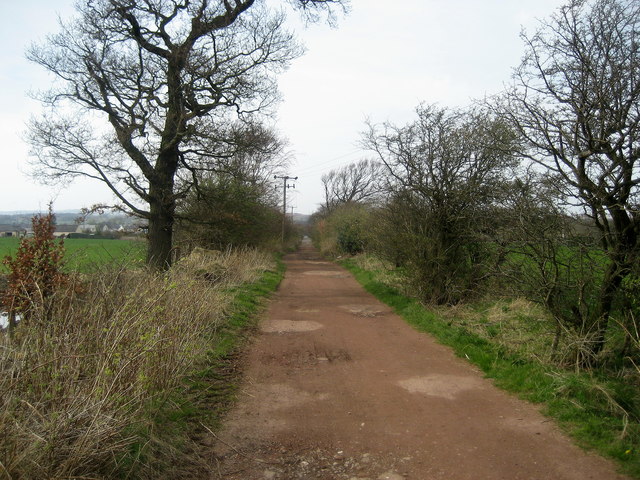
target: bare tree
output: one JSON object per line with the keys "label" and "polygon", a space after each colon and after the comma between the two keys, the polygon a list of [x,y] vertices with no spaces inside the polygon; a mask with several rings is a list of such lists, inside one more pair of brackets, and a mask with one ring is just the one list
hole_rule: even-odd
{"label": "bare tree", "polygon": [[[149,220],[148,263],[163,269],[170,263],[176,201],[185,196],[193,185],[194,172],[210,170],[218,158],[235,156],[239,144],[225,141],[229,123],[235,118],[247,119],[271,107],[278,98],[274,75],[302,52],[283,26],[284,16],[253,0],[85,0],[77,3],[78,17],[62,25],[61,33],[50,37],[45,43],[30,50],[28,57],[54,74],[60,82],[41,97],[50,110],[30,124],[30,138],[39,168],[35,173],[42,178],[65,180],[80,174],[105,183],[118,199],[122,207]],[[311,16],[320,9],[326,11],[341,0],[290,0]]]}
{"label": "bare tree", "polygon": [[606,254],[606,269],[602,279],[599,297],[588,309],[576,309],[583,317],[580,322],[590,323],[596,333],[592,353],[597,355],[603,347],[611,313],[622,282],[637,259],[640,224],[638,201],[640,142],[640,5],[633,0],[574,0],[541,25],[540,29],[532,36],[524,36],[527,48],[522,64],[515,72],[513,86],[506,94],[498,109],[523,139],[520,155],[548,171],[558,190],[583,209],[601,231],[602,248]]}
{"label": "bare tree", "polygon": [[364,139],[364,145],[376,153],[391,177],[390,188],[391,201],[386,205],[392,224],[390,235],[404,237],[395,244],[407,246],[409,259],[425,298],[438,303],[454,302],[464,297],[474,286],[480,273],[482,244],[479,240],[483,229],[491,222],[487,217],[488,209],[498,198],[503,183],[513,160],[509,153],[513,135],[502,123],[484,112],[450,110],[430,105],[417,108],[417,121],[405,126],[399,127],[387,123],[379,127],[371,125]]}
{"label": "bare tree", "polygon": [[377,162],[365,159],[348,165],[340,169],[333,170],[321,177],[325,194],[325,201],[323,207],[325,212],[329,213],[341,204],[352,203],[359,203],[371,201],[380,193],[385,173],[383,165]]}

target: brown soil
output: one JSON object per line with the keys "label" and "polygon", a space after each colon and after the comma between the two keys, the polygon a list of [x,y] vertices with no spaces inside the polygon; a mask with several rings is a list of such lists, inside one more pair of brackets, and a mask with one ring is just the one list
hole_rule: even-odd
{"label": "brown soil", "polygon": [[299,252],[286,257],[288,272],[248,353],[245,379],[237,404],[213,439],[210,479],[240,480],[269,479],[347,480],[514,479],[624,479],[608,461],[579,449],[533,406],[497,389],[479,371],[424,334],[418,333],[363,289],[345,270],[321,259],[307,243]]}

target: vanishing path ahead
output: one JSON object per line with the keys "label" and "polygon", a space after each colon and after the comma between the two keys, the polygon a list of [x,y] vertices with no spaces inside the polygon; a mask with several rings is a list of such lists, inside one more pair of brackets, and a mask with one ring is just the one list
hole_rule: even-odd
{"label": "vanishing path ahead", "polygon": [[321,260],[310,245],[305,243],[300,251],[286,257],[288,272],[262,323],[260,334],[250,348],[247,369],[238,404],[227,418],[214,449],[217,458],[211,466],[211,479],[239,480],[278,479],[333,480],[337,479],[446,480],[536,479],[545,480],[623,479],[610,463],[573,445],[537,408],[495,388],[476,368],[455,357],[449,349],[439,345],[427,335],[416,332],[366,291],[342,268]]}

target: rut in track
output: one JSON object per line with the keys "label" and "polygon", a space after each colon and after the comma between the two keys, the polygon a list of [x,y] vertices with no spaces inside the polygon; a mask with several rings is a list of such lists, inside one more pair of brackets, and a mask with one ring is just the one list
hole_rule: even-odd
{"label": "rut in track", "polygon": [[261,331],[250,347],[240,399],[211,443],[210,479],[241,480],[278,479],[332,480],[381,479],[449,480],[528,479],[552,480],[623,479],[612,464],[573,445],[537,408],[495,388],[479,371],[424,334],[417,332],[368,293],[343,268],[322,260],[307,242],[300,251],[285,258],[288,271],[261,324]]}

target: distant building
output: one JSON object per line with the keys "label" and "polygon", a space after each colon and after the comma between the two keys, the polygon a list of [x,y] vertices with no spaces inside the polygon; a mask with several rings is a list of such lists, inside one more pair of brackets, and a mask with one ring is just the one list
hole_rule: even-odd
{"label": "distant building", "polygon": [[4,224],[0,224],[0,237],[18,237],[18,238],[26,236],[27,231],[26,229],[15,225]]}
{"label": "distant building", "polygon": [[66,238],[70,234],[76,232],[78,227],[74,224],[61,224],[55,226],[54,237],[59,238]]}
{"label": "distant building", "polygon": [[98,233],[99,231],[98,226],[94,224],[90,224],[85,223],[78,225],[74,231],[75,233],[94,234]]}

